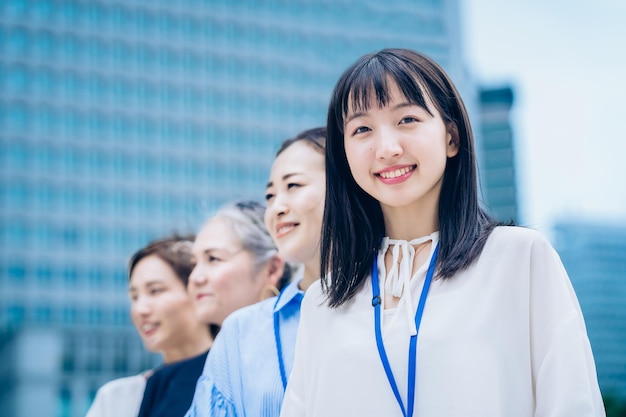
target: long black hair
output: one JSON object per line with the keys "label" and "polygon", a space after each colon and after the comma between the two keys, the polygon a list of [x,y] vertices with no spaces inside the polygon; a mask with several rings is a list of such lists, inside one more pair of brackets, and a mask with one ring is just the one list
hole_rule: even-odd
{"label": "long black hair", "polygon": [[437,270],[438,278],[450,278],[458,271],[469,266],[479,255],[489,234],[498,223],[480,207],[478,196],[478,181],[473,136],[468,115],[462,100],[454,85],[443,69],[429,57],[409,49],[385,49],[360,58],[342,74],[332,93],[327,116],[326,179],[326,195],[321,243],[321,260],[322,286],[328,298],[329,307],[338,307],[351,299],[367,278],[385,232],[384,221],[380,203],[360,188],[352,176],[346,156],[344,144],[344,121],[349,108],[366,112],[374,98],[381,108],[389,103],[391,83],[395,83],[408,101],[430,112],[426,102],[427,96],[441,116],[459,149],[458,154],[447,160],[440,193],[438,210],[440,245]]}

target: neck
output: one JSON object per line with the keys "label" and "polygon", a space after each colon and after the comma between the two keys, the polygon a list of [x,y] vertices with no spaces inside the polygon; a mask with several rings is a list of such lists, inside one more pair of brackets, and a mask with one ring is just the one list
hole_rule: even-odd
{"label": "neck", "polygon": [[412,206],[402,207],[397,207],[381,206],[385,225],[386,235],[393,239],[410,241],[410,240],[431,234],[439,229],[437,211],[437,206],[433,205],[429,207],[421,207],[417,208]]}
{"label": "neck", "polygon": [[200,329],[197,330],[195,334],[198,335],[192,340],[163,352],[163,361],[167,364],[191,358],[199,355],[209,350],[213,342],[213,338],[210,334],[206,325],[202,324]]}
{"label": "neck", "polygon": [[304,265],[303,278],[298,285],[302,291],[306,291],[311,284],[320,278],[320,273],[319,256],[316,256],[314,260],[309,261],[308,263]]}

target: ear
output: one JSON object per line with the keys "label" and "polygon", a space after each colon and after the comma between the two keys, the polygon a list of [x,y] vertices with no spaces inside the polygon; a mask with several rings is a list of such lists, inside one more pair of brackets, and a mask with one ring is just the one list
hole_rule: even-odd
{"label": "ear", "polygon": [[460,142],[458,130],[456,124],[450,121],[447,126],[446,142],[447,156],[449,159],[457,155],[459,150]]}
{"label": "ear", "polygon": [[284,260],[277,255],[275,255],[269,260],[266,266],[267,270],[267,274],[266,278],[267,280],[266,284],[270,284],[276,287],[278,283],[283,274],[285,268],[285,264]]}

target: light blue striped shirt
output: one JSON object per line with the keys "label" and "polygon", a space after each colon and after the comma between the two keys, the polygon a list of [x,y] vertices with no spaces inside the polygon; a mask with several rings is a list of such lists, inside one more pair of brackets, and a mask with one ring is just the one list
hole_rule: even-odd
{"label": "light blue striped shirt", "polygon": [[293,363],[295,343],[302,299],[304,294],[298,287],[298,280],[288,285],[283,291],[277,304],[277,297],[273,297],[251,306],[245,307],[231,314],[225,321],[210,351],[202,374],[198,380],[192,404],[186,416],[241,416],[279,416],[284,393],[283,385],[281,380],[274,329],[274,312],[278,311],[279,319],[281,344],[286,375],[290,374]]}

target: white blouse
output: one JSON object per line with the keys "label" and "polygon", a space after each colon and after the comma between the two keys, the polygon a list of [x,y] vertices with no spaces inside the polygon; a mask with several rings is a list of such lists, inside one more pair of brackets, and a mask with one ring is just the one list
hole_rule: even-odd
{"label": "white blouse", "polygon": [[146,384],[146,378],[144,374],[116,379],[108,382],[99,388],[92,404],[85,417],[137,417],[139,412]]}
{"label": "white blouse", "polygon": [[[576,417],[605,415],[593,358],[581,311],[569,279],[557,254],[548,242],[533,230],[515,227],[499,227],[492,232],[479,258],[467,269],[446,280],[432,280],[418,336],[414,417],[503,417]],[[335,310],[327,307],[318,281],[309,288],[303,300],[294,363],[280,417],[313,416],[401,417],[402,413],[388,381],[376,347],[371,283],[369,279],[352,300]],[[383,339],[389,362],[405,407],[407,403],[408,350],[411,324],[425,275],[424,266],[409,280],[411,304],[404,289],[396,309],[383,309]],[[390,280],[384,269],[384,262],[379,262],[379,275]],[[380,283],[382,292],[394,287],[397,280],[385,288],[385,282]],[[438,236],[431,234],[434,244]]]}

